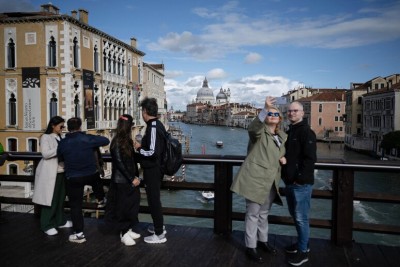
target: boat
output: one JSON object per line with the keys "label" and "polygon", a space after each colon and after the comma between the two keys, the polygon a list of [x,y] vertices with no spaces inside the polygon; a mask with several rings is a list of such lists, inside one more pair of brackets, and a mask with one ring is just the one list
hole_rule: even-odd
{"label": "boat", "polygon": [[212,191],[202,191],[201,193],[203,198],[207,200],[213,200],[214,198],[214,192]]}
{"label": "boat", "polygon": [[216,144],[217,147],[222,148],[223,146],[223,141],[217,141]]}

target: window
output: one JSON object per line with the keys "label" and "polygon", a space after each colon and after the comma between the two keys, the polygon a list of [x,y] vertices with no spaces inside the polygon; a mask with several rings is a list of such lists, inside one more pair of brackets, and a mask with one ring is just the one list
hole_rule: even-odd
{"label": "window", "polygon": [[322,112],[323,108],[322,109],[322,104],[319,104],[319,112]]}
{"label": "window", "polygon": [[339,117],[337,116],[335,116],[335,120],[336,122],[339,121]]}
{"label": "window", "polygon": [[319,118],[318,121],[319,126],[323,125],[322,124],[322,118]]}
{"label": "window", "polygon": [[57,100],[56,95],[54,92],[52,95],[52,98],[50,98],[49,110],[50,112],[50,118],[51,118],[57,115],[57,110],[58,98]]}
{"label": "window", "polygon": [[75,116],[76,117],[80,117],[80,105],[79,105],[80,103],[78,95],[76,95],[74,99]]}
{"label": "window", "polygon": [[131,81],[132,79],[131,75],[132,73],[131,62],[129,58],[128,61],[127,68],[128,81]]}
{"label": "window", "polygon": [[107,71],[107,55],[105,50],[103,53],[103,71]]}
{"label": "window", "polygon": [[28,139],[28,151],[31,152],[36,152],[38,151],[37,140],[35,139]]}
{"label": "window", "polygon": [[361,114],[357,114],[357,123],[361,123],[361,118],[362,120]]}
{"label": "window", "polygon": [[9,138],[7,141],[7,146],[8,144],[7,151],[14,151],[14,152],[18,151],[17,144],[17,139],[13,138]]}
{"label": "window", "polygon": [[79,52],[78,40],[76,36],[73,40],[73,63],[75,68],[79,68],[79,63],[78,65],[79,56],[78,58]]}
{"label": "window", "polygon": [[94,72],[97,73],[99,72],[99,61],[98,59],[99,55],[97,45],[95,45],[94,50]]}
{"label": "window", "polygon": [[15,164],[10,164],[8,168],[9,175],[17,175],[18,173],[18,166]]}
{"label": "window", "polygon": [[7,68],[15,68],[15,44],[12,38],[10,38],[8,43],[7,46]]}
{"label": "window", "polygon": [[107,120],[107,100],[104,101],[103,117],[104,120]]}
{"label": "window", "polygon": [[96,96],[94,100],[94,113],[95,121],[98,121],[99,119],[99,112],[98,97]]}
{"label": "window", "polygon": [[343,127],[341,125],[339,128],[340,133],[341,132],[343,131]]}
{"label": "window", "polygon": [[56,65],[56,44],[55,39],[52,35],[48,44],[48,66],[51,67],[55,67]]}
{"label": "window", "polygon": [[358,104],[362,104],[362,97],[358,97]]}
{"label": "window", "polygon": [[337,112],[340,113],[341,111],[341,104],[339,104],[341,103],[337,104]]}
{"label": "window", "polygon": [[17,117],[17,113],[16,115],[17,109],[16,99],[14,93],[12,93],[10,98],[9,101],[9,124],[10,126],[14,126],[16,125]]}

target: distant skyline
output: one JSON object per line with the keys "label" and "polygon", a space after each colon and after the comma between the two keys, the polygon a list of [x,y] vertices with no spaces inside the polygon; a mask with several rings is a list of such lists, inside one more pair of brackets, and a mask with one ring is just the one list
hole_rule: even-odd
{"label": "distant skyline", "polygon": [[[385,77],[400,72],[399,64],[400,60],[400,0],[323,0],[319,1],[303,0],[245,0],[235,1],[207,0],[203,1],[171,0],[143,1],[121,0],[110,1],[100,0],[53,0],[51,3],[59,8],[61,14],[71,14],[71,10],[86,9],[89,13],[89,25],[98,29],[128,44],[133,37],[137,39],[137,48],[145,53],[144,63],[165,64],[165,89],[167,94],[168,108],[172,107],[176,110],[186,110],[186,105],[192,102],[206,77],[215,97],[221,88],[231,90],[231,102],[250,103],[262,108],[266,95],[280,96],[302,84],[314,88],[349,88],[351,82],[365,82],[377,76]],[[0,12],[16,12],[39,11],[41,5],[49,2],[37,0],[0,0]]]}

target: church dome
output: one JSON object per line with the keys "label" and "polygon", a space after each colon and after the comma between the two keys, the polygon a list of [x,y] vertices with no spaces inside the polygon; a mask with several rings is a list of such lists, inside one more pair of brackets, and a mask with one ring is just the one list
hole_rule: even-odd
{"label": "church dome", "polygon": [[205,103],[209,103],[209,104],[214,102],[214,97],[213,92],[208,86],[208,82],[206,78],[205,78],[203,82],[202,89],[201,87],[197,93],[197,95],[196,102]]}
{"label": "church dome", "polygon": [[219,93],[217,94],[216,99],[219,100],[227,100],[228,97],[227,96],[224,92],[222,88],[221,88]]}

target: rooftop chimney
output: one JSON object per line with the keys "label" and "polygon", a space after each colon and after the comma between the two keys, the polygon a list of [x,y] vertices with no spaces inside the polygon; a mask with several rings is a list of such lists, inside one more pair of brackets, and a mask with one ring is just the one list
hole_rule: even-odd
{"label": "rooftop chimney", "polygon": [[83,9],[79,9],[79,21],[83,23],[88,24],[88,11]]}
{"label": "rooftop chimney", "polygon": [[136,48],[137,44],[137,42],[136,38],[132,37],[131,40],[131,46],[135,48]]}
{"label": "rooftop chimney", "polygon": [[47,12],[55,14],[59,14],[59,8],[55,6],[50,3],[48,4],[41,5],[41,11],[43,12]]}
{"label": "rooftop chimney", "polygon": [[77,19],[77,11],[76,10],[72,10],[71,13],[72,17],[75,19]]}

